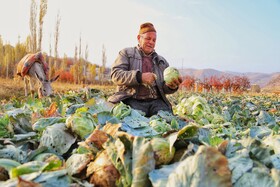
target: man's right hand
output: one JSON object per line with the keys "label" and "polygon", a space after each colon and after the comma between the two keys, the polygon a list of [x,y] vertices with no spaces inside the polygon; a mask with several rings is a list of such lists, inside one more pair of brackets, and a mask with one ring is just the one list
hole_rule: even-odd
{"label": "man's right hand", "polygon": [[148,85],[152,86],[155,81],[157,77],[156,78],[156,74],[149,72],[145,72],[147,73],[142,73],[142,78],[141,76],[142,80],[142,83]]}

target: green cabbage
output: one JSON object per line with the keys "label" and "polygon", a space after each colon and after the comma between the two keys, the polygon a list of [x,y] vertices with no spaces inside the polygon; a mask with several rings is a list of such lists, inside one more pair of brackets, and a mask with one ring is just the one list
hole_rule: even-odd
{"label": "green cabbage", "polygon": [[64,123],[57,123],[55,124],[47,127],[44,131],[40,140],[40,144],[39,147],[45,146],[49,148],[48,149],[55,152],[56,154],[61,155],[62,155],[68,151],[73,143],[76,141],[76,138],[71,135],[71,134],[67,132],[67,128],[66,128]]}
{"label": "green cabbage", "polygon": [[164,71],[164,81],[168,84],[172,82],[174,78],[175,79],[178,79],[180,75],[179,71],[177,71],[179,70],[173,67],[167,67]]}
{"label": "green cabbage", "polygon": [[160,133],[164,133],[171,130],[171,129],[170,125],[166,122],[167,121],[161,118],[156,118],[154,119],[149,122],[151,127],[157,132]]}
{"label": "green cabbage", "polygon": [[50,117],[46,118],[41,118],[36,122],[32,125],[32,129],[35,131],[37,131],[41,132],[46,129],[47,126],[50,126],[56,123],[63,123],[65,122],[65,118],[57,117]]}
{"label": "green cabbage", "polygon": [[66,119],[66,124],[67,128],[71,129],[71,131],[78,135],[80,138],[85,139],[88,135],[92,133],[96,125],[96,124],[93,118],[90,113],[86,112],[76,112],[76,113],[70,116]]}
{"label": "green cabbage", "polygon": [[0,135],[1,139],[3,137],[12,137],[14,134],[13,128],[11,124],[9,122],[9,117],[8,115],[4,115],[4,116],[0,118]]}
{"label": "green cabbage", "polygon": [[130,106],[125,104],[122,102],[121,102],[114,107],[112,113],[113,111],[113,115],[119,119],[123,119],[125,117],[130,115],[131,111],[132,110]]}
{"label": "green cabbage", "polygon": [[[152,183],[152,186],[156,187],[163,186],[198,186],[202,187],[203,186],[215,187],[220,186],[232,186],[231,179],[231,173],[228,167],[228,163],[227,158],[223,155],[216,149],[212,147],[200,146],[194,156],[190,156],[179,162],[169,165],[165,165],[159,169],[151,171],[149,174],[149,178]],[[237,186],[243,186],[242,184]]]}
{"label": "green cabbage", "polygon": [[154,152],[154,155],[156,163],[157,166],[162,165],[168,164],[173,158],[175,153],[175,148],[173,147],[172,146],[170,151],[170,144],[168,140],[164,138],[154,138],[151,140],[151,144]]}

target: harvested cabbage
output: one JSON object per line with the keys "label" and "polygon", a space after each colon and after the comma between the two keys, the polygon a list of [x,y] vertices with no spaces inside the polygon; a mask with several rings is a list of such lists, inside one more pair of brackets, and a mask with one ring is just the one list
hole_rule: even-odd
{"label": "harvested cabbage", "polygon": [[163,75],[164,73],[164,82],[165,80],[166,84],[170,84],[173,80],[174,79],[178,79],[180,75],[179,70],[173,67],[169,67],[165,69]]}

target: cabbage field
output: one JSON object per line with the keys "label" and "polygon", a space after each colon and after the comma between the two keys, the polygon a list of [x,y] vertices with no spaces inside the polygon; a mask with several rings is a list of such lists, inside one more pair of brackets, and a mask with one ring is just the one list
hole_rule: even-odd
{"label": "cabbage field", "polygon": [[145,186],[163,187],[168,186],[197,187],[218,187],[228,186],[243,187],[260,186],[265,187],[280,186],[280,137],[279,133],[280,117],[280,96],[254,95],[242,95],[189,93],[181,92],[168,96],[173,106],[174,114],[162,111],[148,119],[141,111],[135,110],[122,103],[116,105],[106,102],[109,93],[94,89],[88,89],[79,91],[70,91],[52,98],[36,99],[32,98],[12,99],[8,101],[2,101],[0,107],[0,186],[50,186],[54,187],[79,186],[83,187],[96,186]]}

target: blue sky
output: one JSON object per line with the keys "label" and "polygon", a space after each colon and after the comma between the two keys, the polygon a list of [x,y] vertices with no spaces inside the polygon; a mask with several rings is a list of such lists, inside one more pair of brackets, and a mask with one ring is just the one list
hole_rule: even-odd
{"label": "blue sky", "polygon": [[[48,0],[48,9],[44,25],[43,50],[48,53],[50,44],[54,46],[53,38],[57,13],[59,12],[61,19],[59,45],[59,56],[74,56],[75,45],[78,45],[80,35],[82,39],[82,52],[88,44],[90,62],[101,65],[102,45],[106,47],[107,59],[107,66],[111,65],[122,48],[138,45],[136,38],[140,24],[148,21],[154,24],[158,33],[156,51],[167,59],[171,66],[179,68],[190,68],[201,69],[210,68],[223,71],[252,72],[261,72],[265,73],[280,72],[280,0],[153,0],[105,0],[101,1],[95,0]],[[0,16],[1,29],[0,34],[4,42],[8,42],[14,45],[18,40],[19,35],[23,41],[29,33],[29,18],[30,0],[0,0],[1,9]]]}

